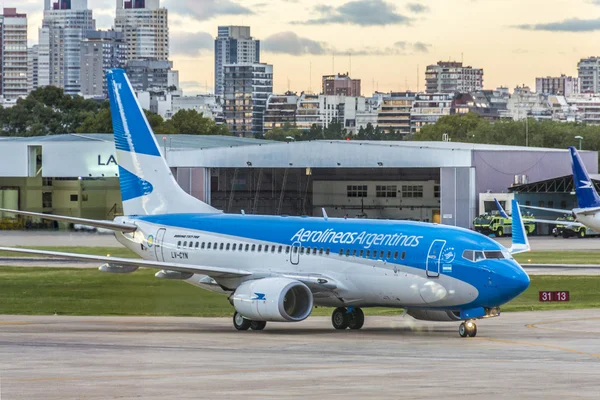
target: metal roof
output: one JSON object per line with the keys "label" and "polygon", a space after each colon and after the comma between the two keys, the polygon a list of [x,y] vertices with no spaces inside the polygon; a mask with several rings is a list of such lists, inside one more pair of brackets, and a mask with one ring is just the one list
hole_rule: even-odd
{"label": "metal roof", "polygon": [[[217,136],[197,135],[176,134],[172,135],[155,135],[158,143],[162,147],[164,143],[170,149],[176,150],[195,149],[206,149],[213,148],[242,146],[275,143],[271,141],[248,138],[242,138],[231,136]],[[66,134],[31,137],[6,137],[0,138],[9,142],[15,142],[31,144],[61,142],[69,142],[74,143],[87,142],[103,142],[110,143],[114,142],[114,138],[113,134],[103,134],[96,133],[92,134]]]}

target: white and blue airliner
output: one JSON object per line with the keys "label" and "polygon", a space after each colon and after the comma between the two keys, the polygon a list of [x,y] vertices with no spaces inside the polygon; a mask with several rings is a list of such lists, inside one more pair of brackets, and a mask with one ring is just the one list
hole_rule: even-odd
{"label": "white and blue airliner", "polygon": [[332,322],[335,329],[361,329],[364,323],[363,307],[401,307],[411,316],[419,320],[460,322],[459,334],[463,337],[473,337],[478,332],[474,320],[499,316],[501,306],[519,295],[529,287],[530,279],[511,254],[530,250],[518,206],[514,204],[513,245],[509,250],[488,237],[465,229],[428,223],[358,219],[339,219],[324,217],[293,217],[226,214],[187,194],[178,185],[160,151],[154,135],[124,71],[115,69],[107,72],[107,77],[122,198],[125,216],[111,221],[100,221],[12,210],[17,214],[98,227],[113,230],[118,241],[139,255],[142,260],[1,247],[0,250],[100,262],[100,271],[112,273],[133,273],[139,268],[158,268],[157,278],[182,280],[202,288],[225,294],[234,309],[233,324],[237,330],[263,330],[268,322],[298,322],[307,319],[315,306],[333,307]]}

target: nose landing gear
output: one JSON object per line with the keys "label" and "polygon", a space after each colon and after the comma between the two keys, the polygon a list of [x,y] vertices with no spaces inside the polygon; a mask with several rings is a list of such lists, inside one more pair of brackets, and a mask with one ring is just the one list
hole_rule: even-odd
{"label": "nose landing gear", "polygon": [[477,334],[477,328],[476,323],[470,320],[464,322],[460,324],[459,329],[459,335],[464,338],[467,337],[475,337]]}

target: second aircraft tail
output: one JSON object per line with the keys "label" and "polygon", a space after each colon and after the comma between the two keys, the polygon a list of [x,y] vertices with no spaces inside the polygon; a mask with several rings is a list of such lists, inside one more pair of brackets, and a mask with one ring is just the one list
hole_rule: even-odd
{"label": "second aircraft tail", "polygon": [[112,118],[117,159],[119,167],[121,193],[125,215],[145,215],[191,213],[220,213],[220,211],[186,193],[176,182],[165,160],[161,155],[155,136],[137,99],[130,82],[124,71],[120,69],[112,69],[107,71],[107,82]]}
{"label": "second aircraft tail", "polygon": [[595,208],[600,207],[600,198],[588,173],[575,147],[569,147],[571,155],[572,166],[574,185],[578,201],[579,208]]}

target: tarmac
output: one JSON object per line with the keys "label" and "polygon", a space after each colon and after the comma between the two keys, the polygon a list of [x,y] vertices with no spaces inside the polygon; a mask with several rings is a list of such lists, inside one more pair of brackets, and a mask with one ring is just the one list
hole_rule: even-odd
{"label": "tarmac", "polygon": [[324,399],[597,399],[600,386],[600,310],[505,313],[498,318],[478,322],[478,337],[464,340],[457,333],[458,323],[418,322],[409,317],[368,317],[362,331],[334,331],[327,317],[316,317],[300,323],[282,324],[270,323],[263,332],[236,332],[230,319],[4,316],[0,316],[0,396],[1,400],[104,399],[272,399],[295,398]]}

